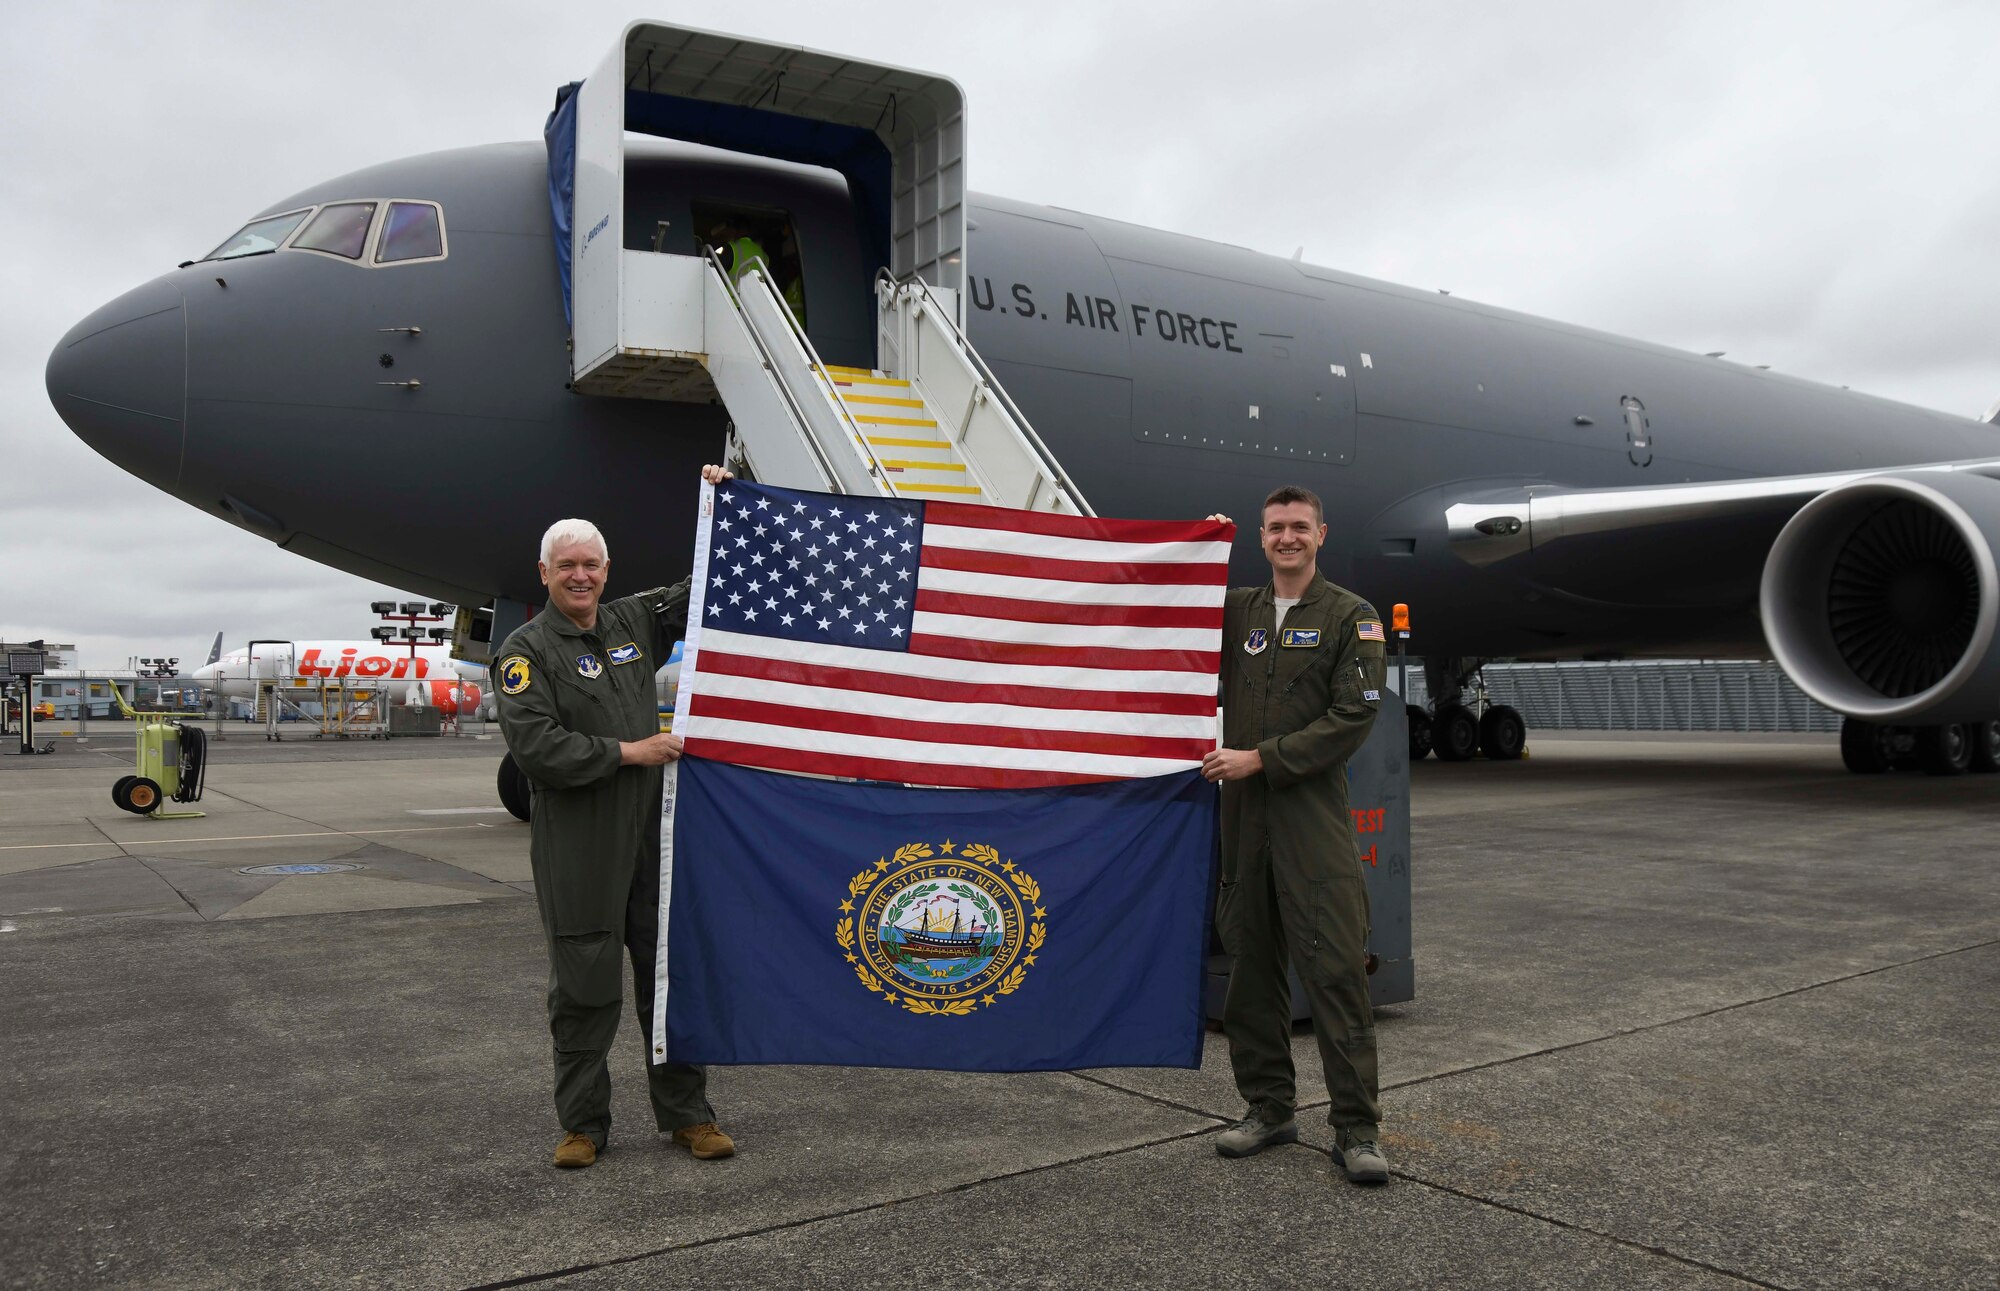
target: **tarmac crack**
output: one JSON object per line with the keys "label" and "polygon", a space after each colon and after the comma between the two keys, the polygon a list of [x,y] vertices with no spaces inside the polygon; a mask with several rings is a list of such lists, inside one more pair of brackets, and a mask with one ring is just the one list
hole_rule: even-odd
{"label": "tarmac crack", "polygon": [[[1494,1209],[1565,1231],[1596,1238],[1614,1245],[1769,1291],[1795,1291],[1787,1285],[1768,1281],[1676,1252],[1668,1248],[1631,1239],[1481,1195],[1450,1185],[1392,1168],[1390,1174],[1412,1185],[1452,1196],[1476,1205]],[[1299,1144],[1308,1149],[1331,1157],[1331,1151],[1311,1144]]]}
{"label": "tarmac crack", "polygon": [[144,857],[135,854],[108,834],[97,822],[86,817],[86,822],[124,857],[136,861],[178,897],[200,921],[207,921],[198,908],[177,885],[163,875]]}
{"label": "tarmac crack", "polygon": [[1226,1117],[1166,1098],[1118,1084],[1109,1080],[1075,1071],[1061,1073],[1085,1082],[1095,1084],[1107,1089],[1188,1114],[1216,1121],[1222,1126],[1230,1123]]}
{"label": "tarmac crack", "polygon": [[1213,1133],[1221,1126],[1203,1126],[1196,1129],[991,1176],[904,1197],[899,1197],[657,1248],[518,1277],[463,1286],[460,1291],[503,1291],[510,1288],[542,1284],[591,1272],[630,1265],[658,1257],[813,1226],[904,1205],[955,1195],[1003,1182],[1137,1152]]}

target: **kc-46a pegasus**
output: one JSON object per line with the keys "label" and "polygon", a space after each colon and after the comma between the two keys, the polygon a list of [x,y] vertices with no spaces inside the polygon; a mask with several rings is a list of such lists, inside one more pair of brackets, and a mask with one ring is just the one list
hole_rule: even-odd
{"label": "kc-46a pegasus", "polygon": [[[100,308],[61,340],[46,369],[49,397],[74,432],[125,470],[305,557],[425,595],[491,610],[458,644],[476,659],[539,602],[532,557],[540,531],[559,515],[589,515],[609,534],[620,585],[644,588],[687,572],[698,466],[725,453],[740,472],[793,487],[1148,517],[1251,516],[1275,483],[1302,483],[1326,499],[1330,533],[1321,568],[1376,603],[1416,606],[1432,712],[1413,715],[1413,745],[1451,759],[1519,756],[1519,714],[1469,707],[1467,685],[1484,659],[1773,654],[1807,694],[1848,716],[1842,749],[1857,771],[1917,758],[1939,771],[2000,769],[2000,440],[1993,422],[1932,411],[1230,246],[968,190],[966,100],[948,77],[666,24],[632,23],[588,78],[559,90],[543,139],[409,157],[325,181],[270,205],[214,249]],[[403,465],[374,479],[365,498],[319,459],[323,443]],[[1244,539],[1236,580],[1261,581],[1256,548]]]}

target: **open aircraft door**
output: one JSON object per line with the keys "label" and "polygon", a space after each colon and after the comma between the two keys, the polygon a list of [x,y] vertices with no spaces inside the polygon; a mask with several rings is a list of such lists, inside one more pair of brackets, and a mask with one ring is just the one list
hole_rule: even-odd
{"label": "open aircraft door", "polygon": [[[732,421],[735,451],[756,478],[775,484],[844,493],[986,502],[1011,507],[1088,513],[1087,503],[963,335],[963,292],[966,281],[965,102],[959,86],[943,76],[808,49],[665,24],[632,23],[589,78],[560,92],[547,129],[552,217],[572,331],[572,387],[582,395],[724,403]],[[688,254],[626,246],[625,139],[628,131],[830,169],[844,177],[875,273],[868,285],[877,338],[874,368],[831,367],[822,361],[768,263],[726,264],[715,247]]]}

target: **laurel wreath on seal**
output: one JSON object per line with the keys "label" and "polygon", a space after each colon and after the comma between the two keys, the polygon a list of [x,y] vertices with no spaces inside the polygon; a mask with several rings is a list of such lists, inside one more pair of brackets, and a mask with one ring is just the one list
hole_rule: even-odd
{"label": "laurel wreath on seal", "polygon": [[[1025,983],[1026,969],[1046,942],[1046,912],[1038,907],[1042,889],[1027,872],[1002,859],[997,849],[987,844],[968,844],[959,849],[960,856],[971,863],[998,868],[1033,912],[1025,945],[1024,961],[1015,965],[991,990],[991,997],[1006,996],[1018,991]],[[864,988],[918,1016],[954,1017],[971,1015],[979,1002],[972,998],[938,1001],[898,994],[855,953],[857,941],[854,917],[837,919],[834,933],[836,942]],[[849,901],[859,899],[891,868],[902,869],[937,855],[929,843],[915,842],[902,845],[894,853],[857,873],[848,884]],[[936,890],[936,884],[925,884],[904,893],[891,910],[892,919],[918,896]],[[991,919],[996,915],[993,907],[974,887],[970,898]],[[963,893],[959,885],[953,884],[952,891]]]}

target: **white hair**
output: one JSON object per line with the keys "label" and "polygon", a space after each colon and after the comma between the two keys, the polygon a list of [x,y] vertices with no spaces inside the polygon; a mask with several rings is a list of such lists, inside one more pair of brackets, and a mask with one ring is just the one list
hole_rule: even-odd
{"label": "white hair", "polygon": [[603,560],[609,562],[608,546],[602,534],[593,523],[578,517],[559,520],[550,526],[542,537],[540,549],[540,562],[544,565],[551,564],[554,550],[559,546],[593,544],[598,548]]}

